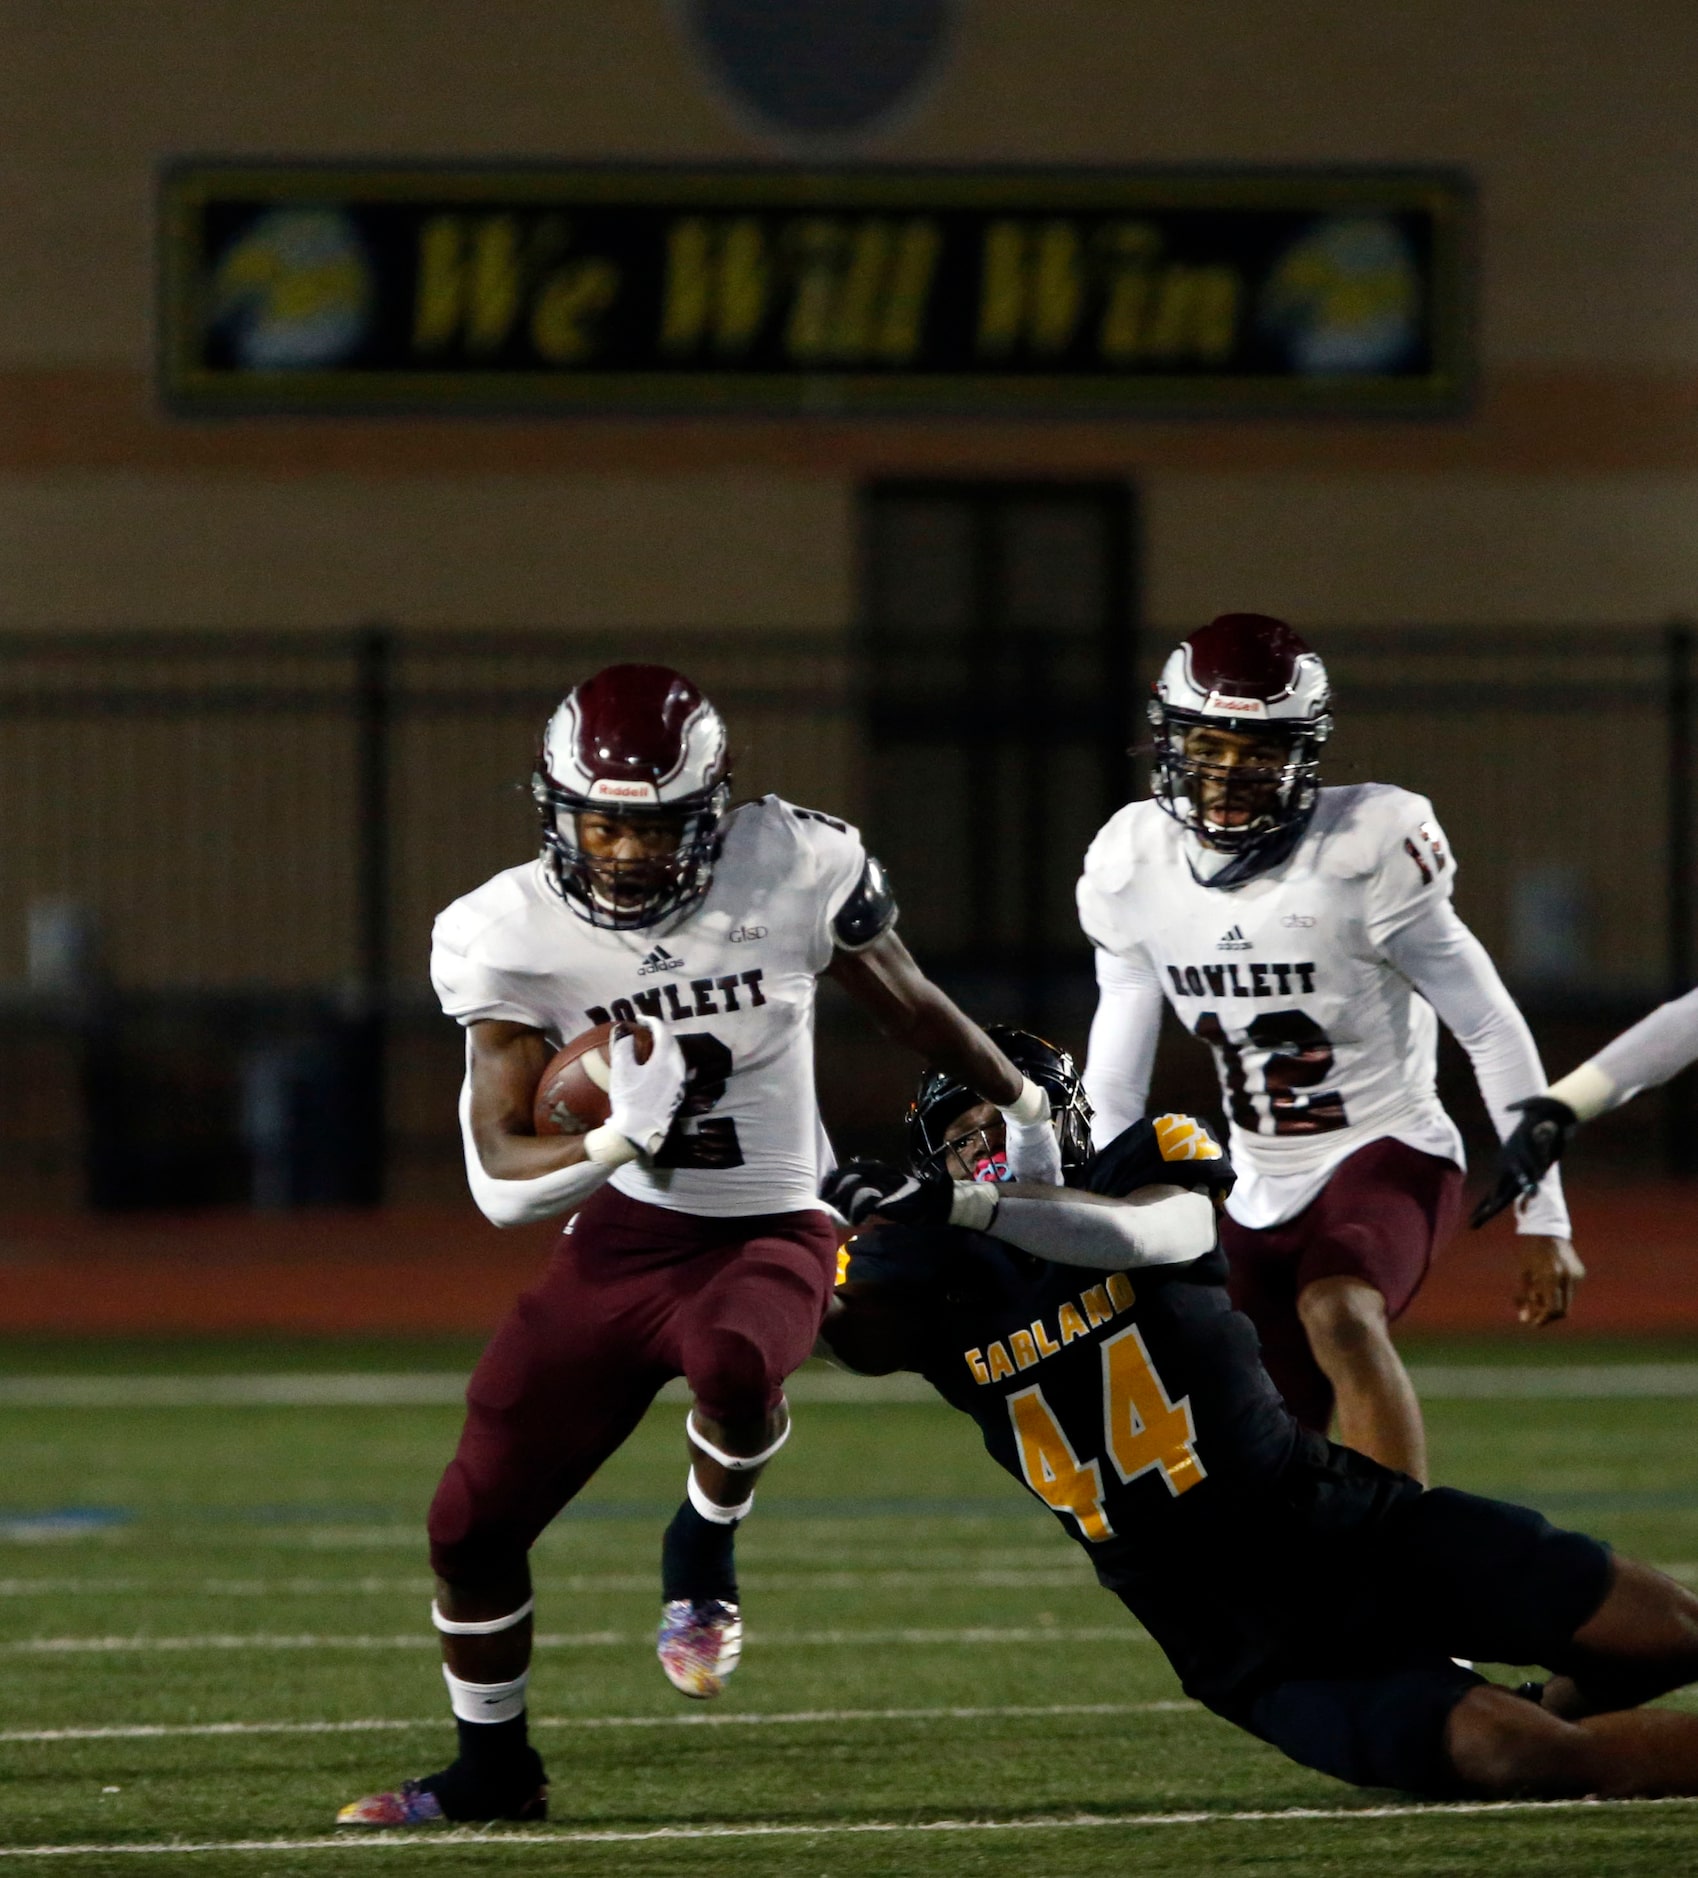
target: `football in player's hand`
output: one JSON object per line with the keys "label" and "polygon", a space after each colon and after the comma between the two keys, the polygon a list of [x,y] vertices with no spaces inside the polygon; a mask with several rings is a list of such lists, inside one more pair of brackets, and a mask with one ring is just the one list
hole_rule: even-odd
{"label": "football in player's hand", "polygon": [[[537,1135],[569,1135],[583,1133],[609,1120],[611,1069],[609,1045],[617,1025],[605,1022],[569,1041],[548,1063],[538,1084],[533,1105],[533,1124]],[[654,1042],[647,1028],[633,1026],[637,1062],[647,1062]]]}

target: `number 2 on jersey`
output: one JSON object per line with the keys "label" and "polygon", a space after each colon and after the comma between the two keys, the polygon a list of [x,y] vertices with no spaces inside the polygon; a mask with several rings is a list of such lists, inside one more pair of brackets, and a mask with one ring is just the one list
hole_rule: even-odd
{"label": "number 2 on jersey", "polygon": [[[1127,1484],[1147,1472],[1156,1471],[1173,1496],[1184,1493],[1206,1476],[1195,1450],[1195,1431],[1187,1396],[1174,1403],[1153,1366],[1139,1328],[1133,1324],[1105,1341],[1101,1348],[1105,1431],[1108,1454],[1122,1483]],[[1054,1510],[1072,1515],[1086,1539],[1095,1543],[1115,1536],[1104,1510],[1101,1462],[1081,1462],[1038,1385],[1008,1398],[1023,1476],[1036,1495]]]}
{"label": "number 2 on jersey", "polygon": [[[733,1066],[732,1052],[718,1036],[704,1032],[682,1034],[677,1039],[687,1067],[686,1092],[672,1127],[652,1159],[654,1167],[676,1169],[725,1169],[744,1165],[734,1117],[709,1117],[708,1112],[724,1097]],[[695,1121],[695,1127],[686,1129],[686,1121]]]}

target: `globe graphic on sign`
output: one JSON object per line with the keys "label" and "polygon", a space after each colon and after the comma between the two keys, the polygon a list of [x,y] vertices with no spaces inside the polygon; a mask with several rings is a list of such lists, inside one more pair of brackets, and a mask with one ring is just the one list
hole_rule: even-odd
{"label": "globe graphic on sign", "polygon": [[1421,335],[1422,276],[1405,234],[1391,217],[1332,217],[1307,230],[1279,259],[1262,288],[1257,323],[1281,344],[1293,369],[1305,375],[1381,374],[1395,370],[1409,358]]}
{"label": "globe graphic on sign", "polygon": [[268,211],[250,225],[219,256],[212,279],[211,326],[226,339],[238,364],[253,370],[283,370],[332,365],[342,361],[364,340],[375,298],[371,265],[351,218],[336,209],[294,208]]}

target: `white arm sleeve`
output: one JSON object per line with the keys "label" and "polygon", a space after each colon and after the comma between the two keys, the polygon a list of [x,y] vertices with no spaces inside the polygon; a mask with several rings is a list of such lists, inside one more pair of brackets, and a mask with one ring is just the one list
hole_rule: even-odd
{"label": "white arm sleeve", "polygon": [[485,1172],[471,1130],[471,1083],[469,1075],[463,1084],[458,1107],[469,1189],[480,1211],[496,1226],[509,1227],[539,1222],[580,1205],[606,1182],[614,1168],[595,1159],[526,1180],[497,1179]]}
{"label": "white arm sleeve", "polygon": [[1552,1087],[1552,1093],[1568,1104],[1582,1121],[1621,1105],[1641,1090],[1663,1084],[1698,1059],[1698,989],[1657,1008],[1608,1044],[1597,1056]]}
{"label": "white arm sleeve", "polygon": [[1065,1197],[1065,1190],[1053,1190],[1054,1196],[1001,1196],[986,1231],[990,1235],[1048,1261],[1100,1270],[1126,1269],[1193,1261],[1213,1250],[1217,1241],[1214,1205],[1207,1193],[1166,1185],[1148,1187],[1115,1204],[1094,1204]]}
{"label": "white arm sleeve", "polygon": [[1141,949],[1130,959],[1098,947],[1095,954],[1099,999],[1090,1032],[1083,1086],[1094,1111],[1093,1134],[1095,1145],[1104,1146],[1144,1115],[1165,1001],[1156,969]]}
{"label": "white arm sleeve", "polygon": [[[1519,1118],[1507,1105],[1544,1091],[1545,1075],[1531,1033],[1483,946],[1457,915],[1447,898],[1430,899],[1414,918],[1381,941],[1383,953],[1433,1007],[1469,1055],[1482,1095],[1501,1139],[1510,1133]],[[1557,1170],[1553,1166],[1535,1193],[1517,1207],[1519,1232],[1567,1238],[1571,1230]]]}

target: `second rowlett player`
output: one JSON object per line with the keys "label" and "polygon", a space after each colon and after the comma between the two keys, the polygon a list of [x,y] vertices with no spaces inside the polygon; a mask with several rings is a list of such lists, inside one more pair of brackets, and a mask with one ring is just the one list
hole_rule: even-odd
{"label": "second rowlett player", "polygon": [[[1387,1328],[1411,1301],[1460,1207],[1464,1156],[1460,1135],[1434,1092],[1438,1017],[1464,1046],[1500,1136],[1514,1126],[1513,1104],[1546,1086],[1535,1044],[1488,956],[1451,906],[1456,859],[1425,798],[1383,783],[1321,788],[1318,757],[1331,727],[1329,683],[1320,658],[1281,620],[1231,613],[1195,633],[1169,656],[1155,689],[1153,798],[1122,808],[1091,843],[1077,893],[1082,926],[1096,946],[1100,994],[1085,1074],[1100,1140],[1111,1139],[1143,1113],[1164,1001],[1215,1054],[1239,1177],[1222,1230],[1234,1300],[1257,1325],[1269,1370],[1303,1424],[1325,1433],[1336,1405],[1341,1440],[1384,1463],[1425,1479],[1425,1444],[1420,1409]],[[1522,1321],[1545,1324],[1566,1314],[1579,1275],[1563,1199],[1554,1173],[1520,1206]]]}

